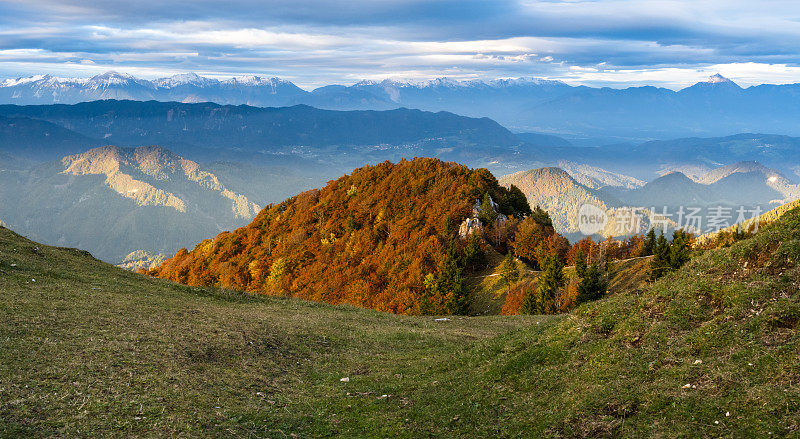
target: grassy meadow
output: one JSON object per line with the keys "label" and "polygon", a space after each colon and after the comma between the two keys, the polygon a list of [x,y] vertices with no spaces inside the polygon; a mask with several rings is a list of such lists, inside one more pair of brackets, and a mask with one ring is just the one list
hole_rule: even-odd
{"label": "grassy meadow", "polygon": [[638,280],[647,264],[637,263],[617,272],[610,296],[559,316],[407,317],[348,307],[179,285],[125,271],[99,261],[82,251],[38,245],[0,227],[0,437],[321,437],[342,435],[348,437],[780,437],[800,435],[800,352],[797,329],[800,318],[800,226],[800,213],[793,211],[752,238],[728,248],[696,254],[686,267],[650,285]]}

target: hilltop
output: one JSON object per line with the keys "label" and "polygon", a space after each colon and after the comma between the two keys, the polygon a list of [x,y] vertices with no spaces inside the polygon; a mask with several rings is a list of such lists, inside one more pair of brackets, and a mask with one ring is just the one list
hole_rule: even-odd
{"label": "hilltop", "polygon": [[[519,219],[530,210],[521,192],[502,188],[486,169],[473,170],[464,166],[432,159],[420,158],[395,164],[385,162],[375,166],[366,166],[334,181],[319,190],[308,191],[265,209],[247,226],[201,242],[191,251],[182,249],[150,274],[192,285],[218,286],[274,295],[286,295],[336,304],[349,304],[404,314],[451,313],[456,303],[463,302],[465,293],[455,293],[450,289],[440,290],[426,283],[427,276],[440,280],[455,275],[450,264],[465,257],[465,241],[456,236],[465,221],[475,215],[476,204],[488,195],[496,205],[496,214]],[[508,237],[500,234],[493,244],[504,249]]]}
{"label": "hilltop", "polygon": [[180,285],[124,271],[93,259],[84,251],[42,246],[0,227],[0,435],[6,436],[211,436],[428,436],[650,437],[791,436],[800,431],[796,414],[800,406],[797,372],[800,268],[800,210],[793,209],[752,237],[723,249],[697,253],[687,266],[648,286],[624,290],[560,316],[454,317],[442,322],[430,317],[398,316],[362,309]]}

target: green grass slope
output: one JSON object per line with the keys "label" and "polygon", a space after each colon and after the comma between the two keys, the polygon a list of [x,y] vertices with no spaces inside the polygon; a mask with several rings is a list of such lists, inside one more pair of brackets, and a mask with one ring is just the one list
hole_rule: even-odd
{"label": "green grass slope", "polygon": [[377,437],[463,436],[478,437],[777,437],[800,435],[800,353],[797,330],[800,319],[800,212],[793,210],[754,237],[727,248],[697,255],[686,267],[650,285],[621,291],[562,316],[453,318],[439,323],[433,317],[404,317],[360,309],[188,287],[129,273],[95,260],[80,251],[39,246],[0,228],[0,436],[141,436],[314,437],[335,435]]}

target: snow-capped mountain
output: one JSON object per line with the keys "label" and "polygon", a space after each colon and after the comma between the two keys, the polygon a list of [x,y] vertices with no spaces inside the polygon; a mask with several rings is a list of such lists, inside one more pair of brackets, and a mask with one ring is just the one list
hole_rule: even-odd
{"label": "snow-capped mountain", "polygon": [[157,79],[153,81],[154,85],[160,88],[173,88],[183,86],[187,86],[208,87],[219,83],[220,81],[215,79],[202,77],[194,73],[187,73],[183,74],[179,74],[169,77]]}
{"label": "snow-capped mountain", "polygon": [[47,75],[37,75],[25,78],[7,79],[0,83],[0,103],[29,104],[75,103],[87,101],[107,99],[151,100],[191,102],[214,102],[224,104],[247,104],[257,106],[281,106],[298,97],[309,93],[289,82],[278,78],[265,78],[257,76],[244,76],[222,81],[189,73],[151,80],[140,79],[127,74],[110,71],[87,79],[77,78],[60,78]]}
{"label": "snow-capped mountain", "polygon": [[718,74],[711,75],[706,82],[709,83],[734,83],[731,80],[717,73]]}
{"label": "snow-capped mountain", "polygon": [[426,98],[442,101],[443,96],[425,96],[433,95],[500,91],[511,87],[524,88],[560,87],[566,89],[572,88],[561,82],[529,78],[492,80],[488,82],[479,80],[457,80],[445,77],[419,82],[404,82],[387,79],[380,81],[362,81],[350,86],[328,86],[309,92],[284,79],[273,77],[250,75],[221,80],[203,77],[192,72],[153,80],[140,79],[127,74],[110,71],[90,78],[63,78],[46,75],[38,75],[22,78],[7,79],[0,82],[0,103],[29,104],[73,103],[103,99],[118,99],[196,102],[213,102],[223,104],[246,104],[258,106],[281,106],[302,103],[313,103],[323,108],[340,109],[353,109],[368,104],[377,109],[388,105],[393,108],[399,105],[427,107]]}
{"label": "snow-capped mountain", "polygon": [[211,102],[222,104],[274,107],[304,104],[323,109],[338,110],[385,110],[403,107],[431,111],[447,111],[471,117],[488,117],[515,131],[546,133],[568,136],[572,139],[591,138],[609,143],[696,136],[714,137],[746,132],[774,132],[800,136],[800,84],[762,85],[743,88],[719,74],[680,90],[646,86],[621,89],[574,86],[558,81],[537,78],[477,79],[461,80],[444,77],[425,81],[367,80],[351,85],[330,85],[307,91],[286,80],[274,77],[252,75],[219,80],[188,73],[150,81],[115,72],[109,72],[87,79],[75,79],[41,75],[0,81],[0,104],[36,104],[73,103],[103,99],[153,100],[190,103]]}

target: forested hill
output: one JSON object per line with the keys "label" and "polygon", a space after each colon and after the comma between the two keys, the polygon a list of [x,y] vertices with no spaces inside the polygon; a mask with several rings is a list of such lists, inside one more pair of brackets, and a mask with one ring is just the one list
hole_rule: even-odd
{"label": "forested hill", "polygon": [[[472,214],[477,201],[489,195],[496,204],[497,213],[512,219],[531,212],[520,190],[502,188],[490,172],[428,158],[419,158],[394,164],[388,162],[361,168],[330,183],[321,190],[308,191],[261,211],[250,225],[199,243],[190,253],[183,249],[149,274],[193,285],[210,285],[235,288],[258,293],[293,296],[336,304],[348,304],[404,314],[434,314],[455,313],[463,305],[465,290],[453,286],[460,282],[457,265],[468,259],[464,240],[457,238],[459,225]],[[498,233],[495,245],[504,246],[507,238]]]}
{"label": "forested hill", "polygon": [[402,108],[385,111],[342,111],[322,110],[304,105],[264,108],[242,105],[236,106],[204,103],[154,102],[103,100],[70,105],[0,105],[0,116],[27,118],[50,122],[89,137],[120,145],[156,144],[169,147],[191,144],[209,148],[239,148],[251,151],[284,148],[289,152],[294,145],[311,147],[400,144],[435,139],[457,139],[463,143],[500,146],[510,146],[520,143],[518,138],[493,120],[486,118],[469,118],[446,112],[431,112]]}

